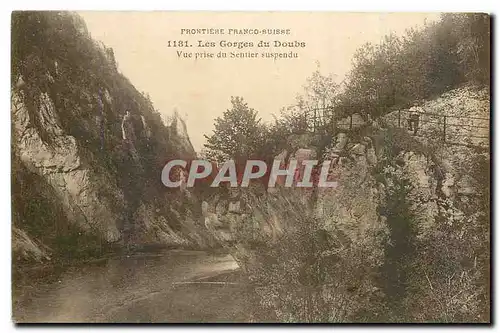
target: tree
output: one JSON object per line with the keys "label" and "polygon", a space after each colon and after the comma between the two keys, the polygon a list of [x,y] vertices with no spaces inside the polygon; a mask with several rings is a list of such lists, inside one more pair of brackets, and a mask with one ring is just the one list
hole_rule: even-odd
{"label": "tree", "polygon": [[336,104],[340,87],[340,85],[336,83],[336,78],[333,74],[325,75],[321,74],[319,62],[317,64],[317,68],[307,80],[306,85],[304,85],[304,91],[301,95],[297,96],[297,105],[301,112],[310,112],[309,117],[314,117],[310,121],[312,122],[314,127],[327,125],[333,115],[333,108]]}
{"label": "tree", "polygon": [[465,79],[484,85],[489,85],[490,69],[490,18],[488,14],[480,13],[448,13],[443,15],[443,21],[449,21],[453,28],[453,32],[457,37],[457,45],[455,51],[460,65],[460,69],[465,75]]}
{"label": "tree", "polygon": [[483,85],[489,85],[490,65],[490,19],[487,14],[467,13],[442,14],[441,20],[427,24],[421,28],[408,29],[404,36],[389,34],[378,44],[366,44],[358,49],[353,59],[353,66],[346,79],[346,85],[337,109],[350,113],[358,112],[378,117],[394,109],[407,108],[418,101],[431,98],[467,82]]}
{"label": "tree", "polygon": [[295,104],[281,109],[279,116],[275,117],[275,124],[270,130],[270,134],[272,138],[279,141],[288,135],[295,133],[301,133],[306,132],[311,129],[325,128],[332,121],[334,108],[337,103],[340,89],[340,84],[336,83],[336,78],[333,74],[325,75],[321,74],[319,62],[317,68],[306,80],[306,82],[303,86],[303,91],[297,95]]}
{"label": "tree", "polygon": [[206,156],[216,161],[223,161],[229,159],[241,160],[247,158],[254,157],[260,153],[265,141],[265,135],[266,129],[265,125],[261,123],[261,119],[257,118],[258,114],[254,109],[249,107],[244,101],[242,97],[231,97],[231,101],[232,107],[224,112],[223,116],[215,119],[215,130],[211,136],[204,135],[208,142],[204,145],[206,149]]}

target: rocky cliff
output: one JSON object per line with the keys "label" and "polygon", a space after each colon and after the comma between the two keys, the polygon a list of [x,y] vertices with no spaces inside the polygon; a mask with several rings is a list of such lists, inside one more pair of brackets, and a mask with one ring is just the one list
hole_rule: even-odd
{"label": "rocky cliff", "polygon": [[147,96],[137,91],[117,67],[112,50],[91,39],[81,18],[75,14],[52,12],[15,12],[12,16],[12,77],[11,81],[13,234],[13,259],[18,260],[42,260],[62,256],[69,257],[99,254],[111,244],[128,247],[144,243],[157,243],[169,245],[204,245],[203,234],[198,228],[200,205],[195,196],[177,191],[166,191],[159,178],[165,161],[171,158],[194,158],[195,153],[187,135],[185,123],[176,114],[166,126]]}
{"label": "rocky cliff", "polygon": [[[225,210],[218,211],[218,219],[228,224],[234,235],[233,252],[255,283],[263,305],[273,311],[279,320],[290,321],[446,321],[488,321],[489,231],[489,162],[488,141],[472,144],[468,136],[480,134],[488,137],[488,130],[472,131],[464,124],[450,134],[447,142],[443,142],[442,134],[426,124],[421,124],[421,135],[415,135],[404,126],[397,127],[396,111],[372,122],[361,122],[351,130],[340,130],[324,144],[324,136],[307,134],[288,137],[289,148],[277,157],[294,156],[306,153],[335,161],[332,172],[340,185],[334,189],[296,189],[278,188],[271,192],[256,188],[233,196],[239,207],[250,207],[236,213]],[[418,105],[428,112],[452,117],[459,115],[489,118],[489,99],[487,91],[465,86]]]}

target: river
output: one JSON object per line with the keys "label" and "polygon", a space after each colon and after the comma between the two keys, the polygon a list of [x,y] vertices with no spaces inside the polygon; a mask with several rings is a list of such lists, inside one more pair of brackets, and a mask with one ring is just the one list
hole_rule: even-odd
{"label": "river", "polygon": [[171,250],[152,253],[141,253],[117,256],[95,263],[66,268],[60,272],[44,273],[43,278],[31,279],[28,283],[24,281],[22,286],[16,286],[13,301],[13,318],[16,323],[38,323],[42,322],[59,323],[91,322],[112,323],[137,323],[152,322],[167,323],[190,322],[245,322],[252,321],[252,309],[256,303],[245,283],[236,261],[228,254],[216,254],[199,251]]}

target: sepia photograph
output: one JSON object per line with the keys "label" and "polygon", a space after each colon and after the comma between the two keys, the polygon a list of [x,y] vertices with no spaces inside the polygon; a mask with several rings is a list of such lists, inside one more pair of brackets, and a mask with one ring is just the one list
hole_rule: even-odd
{"label": "sepia photograph", "polygon": [[491,265],[491,16],[487,13],[436,12],[174,11],[15,11],[11,13],[10,114],[12,320],[14,324],[67,323],[146,323],[455,324],[492,324]]}

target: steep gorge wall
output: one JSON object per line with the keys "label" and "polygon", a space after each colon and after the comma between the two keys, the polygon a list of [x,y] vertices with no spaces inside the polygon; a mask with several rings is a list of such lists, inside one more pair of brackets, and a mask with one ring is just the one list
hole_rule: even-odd
{"label": "steep gorge wall", "polygon": [[[293,136],[286,141],[293,143],[291,151],[280,154],[294,156],[307,149],[313,157],[323,152],[323,158],[336,161],[332,173],[336,175],[339,186],[334,189],[319,189],[315,200],[310,190],[281,188],[266,193],[261,189],[244,192],[240,195],[245,202],[238,205],[252,207],[235,214],[224,211],[218,214],[220,221],[230,220],[237,241],[232,250],[258,286],[257,290],[263,305],[273,311],[280,321],[439,321],[488,321],[489,229],[489,153],[482,146],[442,144],[440,135],[430,132],[422,137],[415,136],[405,128],[399,128],[388,122],[376,121],[351,131],[338,133],[324,150],[318,145],[319,139],[314,135]],[[489,99],[483,92],[466,87],[449,92],[423,105],[430,113],[453,114],[459,108],[465,114],[488,117]]]}
{"label": "steep gorge wall", "polygon": [[12,77],[11,81],[13,232],[14,259],[26,260],[47,258],[62,255],[88,255],[108,244],[123,246],[146,243],[158,243],[170,245],[204,245],[203,234],[198,225],[200,204],[194,195],[167,190],[161,183],[160,174],[165,162],[171,158],[194,158],[195,154],[182,120],[175,115],[170,124],[165,125],[149,99],[141,93],[118,71],[112,50],[91,39],[81,18],[76,14],[52,12],[14,12],[12,18]]}

